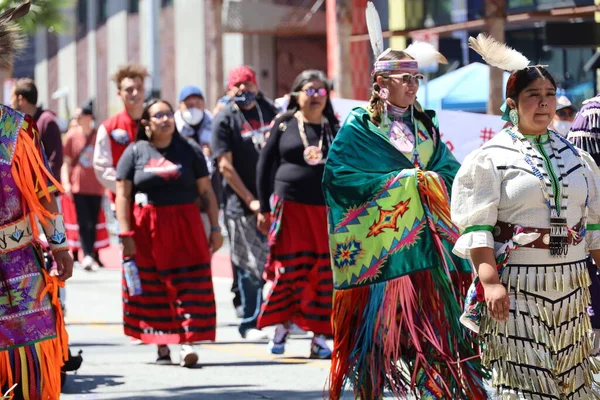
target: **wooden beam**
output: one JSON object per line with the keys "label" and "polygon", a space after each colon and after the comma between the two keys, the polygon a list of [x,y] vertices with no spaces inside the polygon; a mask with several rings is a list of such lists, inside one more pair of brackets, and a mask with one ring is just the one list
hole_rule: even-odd
{"label": "wooden beam", "polygon": [[[567,21],[572,18],[593,17],[595,12],[600,12],[600,5],[593,6],[571,7],[541,11],[506,15],[506,22],[507,26],[512,26],[524,23],[530,24],[534,22],[563,21]],[[475,20],[438,26],[430,28],[420,29],[409,29],[389,31],[382,32],[385,38],[389,38],[393,36],[404,36],[408,37],[413,34],[428,33],[435,33],[439,35],[445,35],[457,31],[466,30],[483,29],[487,25],[484,18]],[[350,38],[352,42],[369,40],[369,36],[367,32],[364,34],[354,35]]]}

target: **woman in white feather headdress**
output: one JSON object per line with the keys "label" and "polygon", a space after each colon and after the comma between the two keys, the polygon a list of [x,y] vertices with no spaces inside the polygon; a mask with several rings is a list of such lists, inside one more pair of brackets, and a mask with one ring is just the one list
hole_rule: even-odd
{"label": "woman in white feather headdress", "polygon": [[[472,277],[469,263],[450,254],[459,233],[450,220],[449,190],[459,165],[440,137],[434,112],[422,109],[416,101],[422,63],[445,60],[431,45],[414,44],[404,51],[384,50],[381,35],[374,35],[373,93],[369,105],[353,109],[331,147],[323,178],[323,187],[329,215],[329,239],[335,289],[333,311],[334,346],[329,386],[329,398],[339,400],[346,382],[351,384],[356,397],[366,400],[380,399],[387,388],[397,399],[414,395],[421,399],[477,400],[487,398],[482,381],[485,375],[479,360],[477,347],[468,330],[460,325],[461,303]],[[380,33],[378,18],[370,2],[367,20],[370,33]]]}
{"label": "woman in white feather headdress", "polygon": [[586,253],[590,253],[599,266],[600,256],[600,172],[591,157],[548,128],[556,109],[556,82],[544,66],[532,66],[522,54],[484,35],[470,39],[471,47],[491,65],[512,72],[507,83],[503,119],[509,121],[509,126],[466,158],[455,179],[452,191],[452,219],[463,230],[453,252],[472,261],[479,275],[468,294],[461,322],[478,333],[483,344],[482,362],[493,371],[493,386],[498,389],[498,399],[600,399],[593,374],[599,372],[595,361],[590,356],[592,347],[590,318],[587,312],[590,300]]}

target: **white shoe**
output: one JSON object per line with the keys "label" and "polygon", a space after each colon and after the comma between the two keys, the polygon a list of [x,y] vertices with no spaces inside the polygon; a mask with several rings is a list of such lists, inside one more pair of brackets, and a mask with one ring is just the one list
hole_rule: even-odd
{"label": "white shoe", "polygon": [[87,255],[89,256],[85,256],[81,264],[86,271],[96,271],[97,269],[96,263],[92,256]]}
{"label": "white shoe", "polygon": [[190,368],[197,364],[199,358],[193,347],[193,346],[185,344],[181,346],[180,356],[181,356],[180,366]]}
{"label": "white shoe", "polygon": [[297,326],[296,324],[292,323],[289,327],[288,329],[291,336],[303,336],[307,335],[307,331],[304,330]]}
{"label": "white shoe", "polygon": [[251,328],[245,332],[244,338],[248,340],[264,340],[268,339],[268,334],[265,332],[261,330],[255,328]]}

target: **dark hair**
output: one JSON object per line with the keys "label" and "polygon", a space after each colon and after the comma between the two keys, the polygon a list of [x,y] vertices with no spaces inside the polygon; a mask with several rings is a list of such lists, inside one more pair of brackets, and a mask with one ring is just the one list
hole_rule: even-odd
{"label": "dark hair", "polygon": [[147,141],[149,140],[144,129],[149,125],[150,115],[149,109],[154,105],[158,103],[164,103],[169,107],[171,111],[175,111],[171,104],[167,101],[162,99],[154,98],[150,98],[146,103],[140,120],[138,124],[138,128],[136,136],[136,141]]}
{"label": "dark hair", "polygon": [[37,105],[38,99],[38,91],[33,79],[29,78],[22,78],[16,81],[15,88],[15,95],[19,96],[19,95],[23,97],[27,102],[33,105]]}
{"label": "dark hair", "polygon": [[[380,86],[377,83],[377,77],[389,74],[389,71],[380,71],[373,75],[373,88],[368,108],[371,114],[371,121],[378,126],[382,122],[381,117],[384,111],[384,100],[379,97]],[[378,61],[383,61],[402,60],[413,59],[410,55],[402,51],[392,50],[376,60]]]}
{"label": "dark hair", "polygon": [[533,67],[528,67],[524,69],[513,72],[508,79],[506,89],[506,99],[511,99],[516,102],[517,102],[519,94],[531,83],[539,79],[547,79],[551,82],[555,89],[557,88],[556,82],[552,75],[543,67],[539,66],[535,66]]}
{"label": "dark hair", "polygon": [[334,133],[339,129],[339,121],[336,116],[330,98],[331,85],[325,74],[319,70],[305,70],[296,77],[292,84],[289,103],[287,109],[292,114],[300,108],[297,100],[298,94],[306,84],[312,81],[319,81],[323,82],[327,91],[327,98],[325,107],[323,111],[323,115],[328,121],[331,128]]}

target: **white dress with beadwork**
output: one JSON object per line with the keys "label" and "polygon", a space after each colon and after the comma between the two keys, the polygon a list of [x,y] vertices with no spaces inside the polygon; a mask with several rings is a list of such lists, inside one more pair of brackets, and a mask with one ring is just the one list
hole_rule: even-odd
{"label": "white dress with beadwork", "polygon": [[[553,257],[548,249],[518,248],[512,250],[508,264],[502,273],[501,280],[508,290],[511,304],[509,319],[506,323],[499,323],[490,318],[485,307],[479,334],[483,344],[481,361],[493,371],[493,383],[499,399],[600,399],[592,375],[598,370],[591,356],[591,325],[587,310],[590,303],[589,286],[590,282],[585,260],[588,249],[600,249],[600,171],[588,153],[581,152],[582,158],[577,157],[569,146],[556,136],[552,136],[568,182],[565,192],[568,196],[568,206],[565,211],[568,226],[573,228],[582,218],[585,211],[586,194],[589,190],[588,230],[584,241],[577,245],[570,245],[567,256]],[[494,241],[493,230],[497,221],[533,228],[550,228],[550,213],[543,196],[539,181],[520,149],[522,144],[515,140],[504,130],[467,157],[457,174],[453,184],[451,209],[453,221],[466,232],[455,244],[454,253],[465,258],[470,258],[470,249],[488,247],[498,250],[502,244]],[[555,170],[560,170],[549,143],[545,143],[543,147]],[[535,156],[543,157],[542,153],[533,145]]]}

